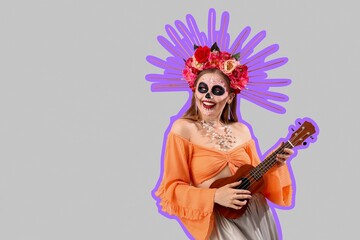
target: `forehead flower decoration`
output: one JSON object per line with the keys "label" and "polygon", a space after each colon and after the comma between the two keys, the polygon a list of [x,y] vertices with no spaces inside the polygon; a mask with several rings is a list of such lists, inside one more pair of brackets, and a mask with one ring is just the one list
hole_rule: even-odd
{"label": "forehead flower decoration", "polygon": [[272,90],[272,88],[287,86],[291,83],[291,80],[286,78],[268,78],[267,71],[281,67],[289,60],[285,57],[281,57],[272,59],[268,59],[279,50],[279,46],[275,44],[262,48],[259,47],[266,35],[266,31],[261,31],[250,38],[251,27],[245,27],[237,36],[232,44],[230,44],[230,34],[228,33],[229,19],[229,12],[222,12],[220,26],[218,30],[216,28],[216,14],[214,9],[210,9],[208,15],[208,28],[207,33],[200,31],[193,16],[188,14],[185,21],[176,20],[174,26],[166,25],[165,28],[168,37],[158,36],[158,42],[171,54],[165,60],[150,55],[146,58],[148,62],[157,67],[163,69],[163,74],[147,74],[145,78],[151,83],[151,90],[155,92],[170,91],[193,91],[194,87],[194,82],[197,76],[203,69],[216,68],[220,70],[229,77],[231,86],[237,94],[238,98],[245,99],[264,108],[277,113],[285,113],[285,108],[279,103],[288,101],[288,97],[284,94]]}
{"label": "forehead flower decoration", "polygon": [[249,80],[248,75],[248,69],[246,65],[241,65],[239,61],[240,53],[232,55],[227,52],[221,52],[216,42],[210,48],[206,46],[205,47],[194,45],[195,52],[193,56],[189,58],[185,61],[185,68],[183,71],[183,76],[188,83],[189,87],[194,91],[196,87],[194,85],[199,73],[204,70],[217,68],[230,78],[230,86],[236,94],[245,88]]}

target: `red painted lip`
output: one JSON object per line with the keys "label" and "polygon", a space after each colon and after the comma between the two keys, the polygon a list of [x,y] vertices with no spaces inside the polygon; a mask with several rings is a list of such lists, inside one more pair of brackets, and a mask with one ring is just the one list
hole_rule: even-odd
{"label": "red painted lip", "polygon": [[[206,109],[213,109],[211,108],[215,107],[216,104],[214,102],[210,101],[207,101],[205,100],[201,102],[203,103],[202,106]],[[203,104],[206,103],[204,102],[209,103],[214,104],[212,105],[207,105]]]}

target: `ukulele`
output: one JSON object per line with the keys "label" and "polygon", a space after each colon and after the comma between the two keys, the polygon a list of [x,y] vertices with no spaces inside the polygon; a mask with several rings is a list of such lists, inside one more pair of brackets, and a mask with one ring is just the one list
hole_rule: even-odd
{"label": "ukulele", "polygon": [[[289,135],[291,134],[287,141],[283,142],[280,147],[267,157],[259,164],[255,167],[251,166],[253,165],[246,164],[240,167],[234,175],[229,177],[219,179],[213,182],[210,186],[210,188],[219,188],[227,184],[242,180],[241,184],[235,188],[240,189],[244,189],[248,190],[253,194],[257,193],[261,191],[264,185],[263,175],[269,171],[278,161],[276,159],[276,155],[284,153],[283,148],[289,148],[291,149],[296,147],[300,148],[304,148],[308,146],[308,142],[314,142],[316,139],[314,134],[316,133],[317,126],[309,117],[304,119],[299,119],[295,122],[300,125],[295,132],[295,126],[290,126],[289,129],[290,130]],[[217,211],[226,218],[233,219],[240,218],[247,208],[248,200],[246,204],[240,209],[236,209],[230,208],[217,204],[214,206]],[[305,140],[309,138],[309,141],[305,141]]]}

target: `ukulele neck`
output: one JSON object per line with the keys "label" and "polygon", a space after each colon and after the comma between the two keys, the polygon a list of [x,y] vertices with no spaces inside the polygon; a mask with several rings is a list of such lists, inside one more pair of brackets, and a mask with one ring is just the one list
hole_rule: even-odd
{"label": "ukulele neck", "polygon": [[272,153],[264,160],[258,165],[253,169],[250,172],[251,175],[257,180],[258,180],[276,164],[277,162],[276,157],[277,159],[277,154],[281,154],[285,153],[284,150],[284,148],[288,148],[292,149],[294,146],[290,141],[286,141],[288,142],[285,142],[276,150]]}

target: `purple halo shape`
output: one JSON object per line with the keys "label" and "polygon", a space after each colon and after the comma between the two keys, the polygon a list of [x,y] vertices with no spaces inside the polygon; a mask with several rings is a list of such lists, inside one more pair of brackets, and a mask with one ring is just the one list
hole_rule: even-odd
{"label": "purple halo shape", "polygon": [[[268,90],[272,87],[282,87],[291,84],[291,80],[284,78],[268,78],[266,71],[277,68],[287,63],[288,59],[284,57],[268,60],[265,59],[278,51],[279,46],[276,44],[271,45],[255,53],[254,52],[255,47],[259,45],[266,35],[266,31],[261,31],[245,43],[249,36],[251,31],[251,27],[245,27],[238,35],[230,47],[230,36],[227,31],[229,23],[229,12],[223,12],[221,18],[220,29],[216,31],[216,14],[214,9],[209,9],[208,20],[208,34],[200,31],[193,16],[189,14],[186,17],[186,23],[179,20],[175,20],[175,27],[166,24],[165,28],[169,38],[162,36],[158,36],[158,41],[171,55],[164,60],[157,57],[149,55],[146,58],[149,63],[164,70],[162,74],[151,73],[145,76],[146,80],[152,83],[151,88],[151,92],[178,91],[187,91],[189,94],[189,98],[177,115],[171,117],[169,125],[164,133],[161,157],[160,177],[155,187],[151,192],[152,196],[157,202],[158,212],[162,215],[168,218],[177,220],[180,225],[187,236],[191,239],[194,239],[181,222],[178,217],[171,215],[161,210],[160,200],[155,194],[162,180],[164,169],[164,158],[166,146],[166,140],[174,121],[181,117],[190,106],[192,94],[192,92],[182,75],[182,71],[184,67],[184,60],[192,56],[194,51],[193,45],[203,46],[205,45],[210,46],[216,41],[221,51],[226,51],[232,54],[240,52],[240,60],[242,64],[248,65],[249,77],[249,82],[246,89],[242,90],[237,96],[238,100],[245,99],[273,112],[281,114],[286,112],[285,108],[274,102],[284,102],[288,101],[288,96]],[[292,209],[295,205],[295,197],[296,191],[295,180],[289,160],[288,168],[293,185],[292,205],[287,207],[283,207],[273,204],[268,201],[278,230],[279,239],[282,239],[282,235],[281,226],[275,208],[286,209]],[[278,146],[286,139],[280,139],[270,150],[263,154],[261,153],[257,138],[255,136],[251,125],[242,119],[239,107],[237,113],[239,120],[248,127],[250,131],[260,158],[268,155],[272,149]],[[318,133],[318,128],[314,121],[308,118],[296,119],[297,123],[307,120],[312,122]],[[290,130],[296,128],[296,124],[289,126],[289,137],[291,133]],[[316,142],[316,137],[312,137],[312,141]],[[297,150],[295,153],[293,157],[297,155]]]}
{"label": "purple halo shape", "polygon": [[277,44],[273,44],[259,51],[255,51],[255,48],[263,41],[267,34],[263,30],[250,39],[251,28],[247,26],[239,33],[234,42],[230,46],[230,35],[228,32],[229,21],[230,17],[228,12],[223,12],[221,16],[219,30],[216,29],[216,14],[215,9],[210,8],[208,15],[208,29],[207,33],[200,31],[193,16],[188,14],[185,22],[176,19],[174,26],[169,24],[165,25],[167,36],[158,36],[158,42],[169,52],[170,56],[164,60],[152,55],[147,56],[147,61],[153,65],[163,70],[162,74],[153,73],[145,76],[146,80],[152,83],[151,88],[152,92],[175,91],[191,91],[182,75],[182,72],[185,66],[184,61],[194,54],[193,44],[200,46],[210,46],[216,41],[221,51],[226,51],[232,54],[240,53],[240,63],[248,65],[249,80],[246,89],[242,90],[238,97],[244,99],[264,108],[277,113],[286,113],[285,107],[280,106],[281,102],[285,102],[289,99],[287,95],[270,90],[270,88],[283,87],[291,84],[291,80],[286,78],[268,78],[267,71],[280,67],[287,63],[288,59],[284,57],[267,60],[280,49]]}

